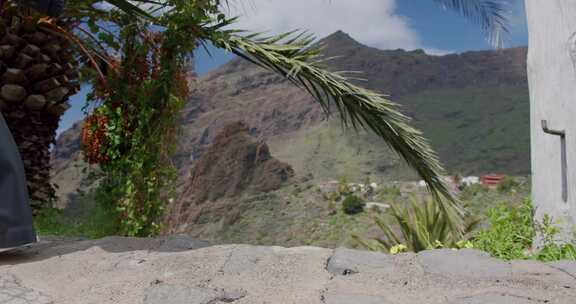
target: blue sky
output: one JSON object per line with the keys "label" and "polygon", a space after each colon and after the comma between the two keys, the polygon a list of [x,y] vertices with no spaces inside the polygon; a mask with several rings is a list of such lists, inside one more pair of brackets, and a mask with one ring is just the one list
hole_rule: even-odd
{"label": "blue sky", "polygon": [[[410,49],[422,48],[429,53],[438,54],[490,49],[490,46],[479,27],[456,13],[444,9],[432,0],[258,0],[241,1],[241,6],[231,7],[227,15],[240,17],[237,27],[249,30],[267,31],[271,34],[297,29],[310,30],[320,38],[338,30],[342,30],[364,44],[381,49],[395,49],[399,48]],[[509,4],[510,34],[506,36],[505,47],[526,46],[528,41],[524,13],[523,0],[508,0]],[[229,61],[233,56],[210,46],[211,57],[201,48],[196,52],[195,63],[197,72],[202,75]],[[81,108],[85,105],[85,97],[91,88],[85,85],[80,92],[71,98],[72,108],[63,116],[58,133],[69,128],[75,122],[82,118]],[[305,12],[300,8],[304,5],[308,7]],[[357,5],[358,1],[363,2],[362,6]]]}

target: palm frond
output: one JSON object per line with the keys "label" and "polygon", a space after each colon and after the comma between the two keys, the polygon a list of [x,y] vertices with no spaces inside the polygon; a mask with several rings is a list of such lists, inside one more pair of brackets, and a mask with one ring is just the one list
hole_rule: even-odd
{"label": "palm frond", "polygon": [[144,17],[148,19],[154,19],[154,17],[145,10],[139,7],[137,4],[163,4],[155,1],[139,0],[135,1],[121,0],[105,0],[110,4],[121,10],[124,13],[128,15]]}
{"label": "palm frond", "polygon": [[113,10],[117,10],[128,16],[143,18],[149,21],[155,21],[155,17],[151,14],[151,7],[158,6],[163,7],[169,4],[166,0],[153,1],[149,0],[109,0],[105,1],[97,0],[67,0],[64,17],[68,18],[73,17],[81,18],[84,17],[94,16],[94,15],[106,18],[108,13]]}
{"label": "palm frond", "polygon": [[502,47],[503,43],[503,34],[508,32],[508,27],[507,23],[506,10],[507,2],[502,0],[432,0],[448,8],[454,10],[460,13],[464,16],[479,24],[488,36],[489,42],[495,47]]}
{"label": "palm frond", "polygon": [[291,39],[289,43],[278,43],[278,36],[265,38],[255,35],[248,37],[238,35],[238,31],[216,31],[216,33],[209,33],[200,38],[210,40],[215,46],[223,48],[249,61],[283,76],[298,86],[308,91],[322,107],[328,115],[332,115],[332,107],[336,108],[344,125],[356,129],[361,128],[372,131],[380,137],[412,167],[427,184],[431,193],[450,217],[451,223],[457,226],[461,224],[462,211],[457,200],[451,194],[441,177],[444,171],[435,153],[422,133],[409,125],[411,119],[397,111],[397,104],[390,101],[384,95],[356,86],[341,74],[327,71],[319,66],[320,46],[313,44],[314,40],[311,35],[303,35],[296,39]]}

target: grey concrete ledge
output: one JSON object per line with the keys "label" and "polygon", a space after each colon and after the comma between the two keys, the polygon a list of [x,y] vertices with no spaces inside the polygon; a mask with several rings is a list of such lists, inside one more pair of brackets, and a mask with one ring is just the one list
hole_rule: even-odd
{"label": "grey concrete ledge", "polygon": [[526,304],[539,303],[574,304],[576,297],[576,263],[567,261],[544,263],[532,261],[501,261],[477,250],[435,250],[412,254],[392,255],[341,248],[335,250],[315,247],[301,247],[291,248],[243,245],[214,245],[181,235],[152,239],[109,237],[98,240],[55,238],[45,238],[30,248],[0,254],[0,303],[40,303],[77,304],[81,303],[164,304],[270,303],[365,304],[445,303],[464,304]]}

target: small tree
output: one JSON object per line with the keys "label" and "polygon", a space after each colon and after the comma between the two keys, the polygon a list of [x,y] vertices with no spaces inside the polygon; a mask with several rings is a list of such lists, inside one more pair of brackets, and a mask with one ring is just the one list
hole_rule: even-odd
{"label": "small tree", "polygon": [[347,214],[352,215],[360,213],[363,211],[365,204],[363,200],[359,197],[355,195],[348,195],[344,200],[342,204],[343,212]]}

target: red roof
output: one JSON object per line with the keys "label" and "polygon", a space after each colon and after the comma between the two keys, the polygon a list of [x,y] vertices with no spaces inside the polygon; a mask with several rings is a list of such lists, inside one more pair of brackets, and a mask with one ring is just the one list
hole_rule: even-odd
{"label": "red roof", "polygon": [[493,186],[497,185],[501,183],[505,176],[506,175],[498,174],[488,174],[490,175],[485,175],[480,178],[482,184],[488,186]]}

